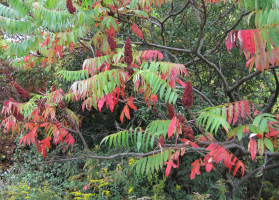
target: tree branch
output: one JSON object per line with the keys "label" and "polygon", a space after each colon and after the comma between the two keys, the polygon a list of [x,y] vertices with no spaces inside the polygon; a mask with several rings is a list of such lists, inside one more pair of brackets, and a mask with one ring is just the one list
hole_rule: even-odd
{"label": "tree branch", "polygon": [[277,102],[277,98],[279,94],[279,84],[277,76],[274,69],[273,68],[273,72],[276,83],[276,88],[275,93],[270,96],[268,103],[267,103],[262,111],[262,113],[268,113],[272,110],[271,109],[276,102]]}

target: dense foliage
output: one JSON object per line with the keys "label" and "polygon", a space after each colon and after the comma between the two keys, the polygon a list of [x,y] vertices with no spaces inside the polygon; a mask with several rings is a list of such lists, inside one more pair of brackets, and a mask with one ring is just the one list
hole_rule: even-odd
{"label": "dense foliage", "polygon": [[199,0],[123,0],[119,1],[109,0],[68,0],[64,1],[42,0],[8,0],[0,3],[1,45],[1,54],[0,88],[1,118],[0,153],[3,171],[13,165],[15,170],[3,182],[3,195],[12,199],[38,198],[67,199],[72,197],[78,199],[118,199],[141,198],[164,199],[218,199],[278,198],[277,183],[274,174],[278,174],[278,105],[279,85],[277,74],[279,59],[278,22],[279,6],[277,0],[241,0],[237,1]]}

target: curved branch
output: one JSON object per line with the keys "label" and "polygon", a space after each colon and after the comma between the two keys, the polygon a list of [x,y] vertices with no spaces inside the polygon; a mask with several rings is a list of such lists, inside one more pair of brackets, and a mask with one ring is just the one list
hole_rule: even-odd
{"label": "curved branch", "polygon": [[274,76],[276,83],[276,88],[275,93],[270,96],[268,103],[267,103],[262,111],[262,113],[269,113],[274,104],[277,102],[277,98],[279,94],[279,84],[277,76],[274,69],[273,70]]}
{"label": "curved branch", "polygon": [[244,12],[244,7],[242,13],[238,19],[230,28],[226,30],[221,38],[217,44],[212,50],[207,53],[207,55],[211,54],[216,50],[218,49],[221,44],[222,44],[224,39],[226,38],[228,33],[234,29],[241,21],[243,17],[251,13],[253,11],[249,11],[245,13]]}
{"label": "curved branch", "polygon": [[212,26],[216,23],[221,19],[227,15],[229,13],[231,13],[229,12],[233,9],[231,8],[234,8],[234,4],[232,4],[228,10],[223,14],[218,16],[218,18],[209,25]]}
{"label": "curved branch", "polygon": [[233,192],[246,181],[251,178],[251,177],[257,173],[261,170],[263,169],[263,170],[269,170],[279,167],[279,163],[274,163],[276,164],[267,165],[269,166],[264,167],[264,169],[263,168],[262,166],[252,171],[243,177],[235,186],[234,190],[231,192]]}
{"label": "curved branch", "polygon": [[[251,74],[249,74],[249,75],[242,78],[236,83],[231,87],[228,90],[228,92],[231,92],[235,90],[245,82],[253,78],[261,73],[261,70],[258,70],[256,71]],[[279,67],[278,65],[274,66],[269,67],[269,69],[275,69]]]}

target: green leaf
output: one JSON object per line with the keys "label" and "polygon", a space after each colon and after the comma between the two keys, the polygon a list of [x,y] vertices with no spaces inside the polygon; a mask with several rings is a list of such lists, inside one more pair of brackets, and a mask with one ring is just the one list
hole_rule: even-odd
{"label": "green leaf", "polygon": [[142,131],[139,131],[137,139],[137,147],[138,153],[142,144]]}
{"label": "green leaf", "polygon": [[143,176],[144,173],[147,160],[147,157],[143,158],[141,169],[142,168],[141,172]]}
{"label": "green leaf", "polygon": [[166,104],[169,98],[169,96],[171,92],[171,88],[168,88],[165,94],[165,104]]}
{"label": "green leaf", "polygon": [[253,124],[253,125],[258,126],[259,126],[260,122],[262,118],[263,117],[259,115],[254,119]]}
{"label": "green leaf", "polygon": [[160,98],[161,100],[165,91],[166,84],[162,85],[162,86],[160,90]]}
{"label": "green leaf", "polygon": [[239,128],[238,126],[237,132],[237,136],[239,141],[240,141],[243,135],[244,126],[240,126]]}
{"label": "green leaf", "polygon": [[266,138],[264,138],[264,143],[267,148],[273,153],[274,153],[274,150],[273,145],[270,139]]}
{"label": "green leaf", "polygon": [[267,119],[265,118],[264,117],[261,121],[260,125],[260,129],[263,131],[266,129],[267,125]]}
{"label": "green leaf", "polygon": [[121,131],[119,135],[118,133],[115,137],[118,137],[118,145],[120,149],[121,147]]}
{"label": "green leaf", "polygon": [[254,125],[249,125],[249,128],[251,132],[256,133],[262,134],[263,132],[260,128]]}
{"label": "green leaf", "polygon": [[130,149],[129,144],[128,137],[129,139],[129,131],[126,131],[126,145],[128,149]]}

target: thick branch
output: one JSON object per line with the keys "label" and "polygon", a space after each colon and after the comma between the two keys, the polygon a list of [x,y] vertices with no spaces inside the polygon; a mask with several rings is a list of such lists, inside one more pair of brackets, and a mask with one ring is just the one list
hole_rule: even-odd
{"label": "thick branch", "polygon": [[[252,177],[254,175],[259,172],[262,168],[263,167],[260,167],[252,171],[243,177],[235,186],[235,190],[233,192],[239,187],[246,181]],[[276,164],[269,165],[263,168],[265,169],[262,170],[269,170],[279,167],[279,163],[274,163]]]}
{"label": "thick branch", "polygon": [[[258,70],[250,74],[249,75],[242,78],[236,83],[231,87],[228,90],[228,92],[233,92],[235,90],[245,82],[252,79],[253,78],[261,73],[261,70]],[[275,69],[279,67],[278,65],[274,66],[269,67],[269,69]]]}

